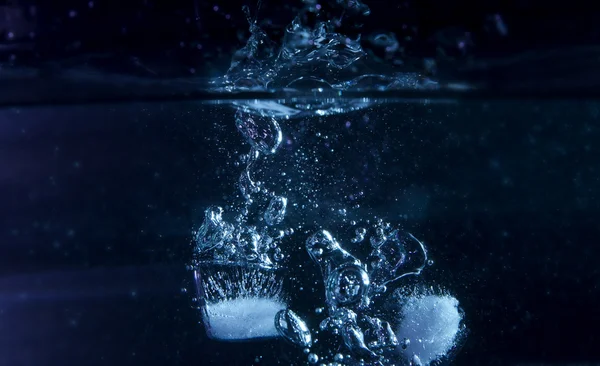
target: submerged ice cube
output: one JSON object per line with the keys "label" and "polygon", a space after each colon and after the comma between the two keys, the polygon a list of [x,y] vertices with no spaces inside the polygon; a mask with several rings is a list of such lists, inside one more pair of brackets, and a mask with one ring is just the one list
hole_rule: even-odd
{"label": "submerged ice cube", "polygon": [[206,306],[206,318],[205,320],[208,324],[207,332],[208,336],[214,339],[235,341],[236,340],[245,340],[257,338],[271,338],[279,336],[273,320],[278,312],[284,309],[286,305],[283,302],[271,299],[252,297],[222,301]]}
{"label": "submerged ice cube", "polygon": [[195,271],[195,278],[200,300],[200,307],[206,332],[210,338],[219,340],[236,341],[278,337],[279,333],[275,325],[276,314],[287,308],[287,302],[283,293],[283,278],[277,271],[254,265],[226,265],[214,263],[202,263]]}
{"label": "submerged ice cube", "polygon": [[404,303],[400,311],[402,319],[396,333],[397,338],[403,340],[403,345],[399,348],[401,353],[405,355],[407,359],[419,359],[422,365],[428,365],[433,361],[445,356],[455,346],[457,337],[459,333],[462,316],[458,308],[458,300],[450,296],[425,295],[427,296],[412,296]]}
{"label": "submerged ice cube", "polygon": [[286,307],[285,303],[273,299],[265,298],[250,297],[248,298],[238,298],[214,303],[206,306],[206,313],[207,333],[211,338],[221,340],[246,340],[260,338],[273,338],[279,335],[274,323],[275,315]]}

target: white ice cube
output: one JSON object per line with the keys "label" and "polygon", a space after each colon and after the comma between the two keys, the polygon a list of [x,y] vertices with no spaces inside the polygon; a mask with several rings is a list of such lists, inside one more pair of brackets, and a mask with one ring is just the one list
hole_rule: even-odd
{"label": "white ice cube", "polygon": [[220,340],[246,340],[260,338],[267,338],[278,337],[279,335],[275,327],[275,316],[279,310],[286,309],[286,305],[282,302],[272,298],[248,297],[244,297],[234,299],[221,301],[206,305],[206,310],[204,320],[209,337]]}
{"label": "white ice cube", "polygon": [[[402,307],[401,311],[402,319],[400,325],[397,329],[396,335],[401,344],[406,346],[401,348],[404,355],[409,359],[419,359],[423,365],[428,365],[433,361],[446,355],[456,343],[456,339],[459,332],[462,316],[458,309],[458,300],[450,296],[427,295],[410,297]],[[408,344],[402,341],[406,339],[410,340]]]}

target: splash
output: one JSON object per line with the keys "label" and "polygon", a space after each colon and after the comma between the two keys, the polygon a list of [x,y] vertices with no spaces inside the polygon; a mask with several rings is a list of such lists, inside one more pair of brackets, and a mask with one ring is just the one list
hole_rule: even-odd
{"label": "splash", "polygon": [[[243,8],[249,24],[250,36],[245,46],[235,53],[225,77],[213,79],[214,90],[227,92],[283,90],[287,92],[304,91],[322,92],[327,90],[338,91],[373,91],[437,89],[440,85],[422,73],[413,71],[395,72],[388,69],[372,55],[366,52],[363,48],[360,34],[353,38],[337,32],[345,18],[369,16],[370,12],[368,6],[357,0],[336,0],[333,19],[312,21],[321,17],[321,5],[314,1],[304,1],[304,7],[286,28],[280,44],[270,39],[266,32],[258,25],[258,13],[253,18],[247,5]],[[267,102],[271,105],[261,107],[259,112],[251,107],[251,103],[238,102],[257,115],[266,116],[284,115],[288,118],[310,114],[323,115],[344,113],[372,106],[375,102],[363,98],[349,101],[335,100],[323,105],[318,97],[296,103],[292,102]],[[386,59],[393,60],[396,65],[402,64],[401,55],[402,46],[392,33],[378,33],[368,37],[367,42],[375,48],[382,48]],[[380,68],[382,73],[372,73]]]}
{"label": "splash", "polygon": [[[305,116],[321,116],[346,113],[370,107],[382,102],[371,98],[341,99],[321,96],[325,92],[353,92],[407,90],[434,90],[440,88],[440,84],[422,73],[411,71],[396,72],[387,67],[374,56],[363,49],[361,35],[350,37],[337,31],[344,20],[350,21],[354,17],[363,17],[371,14],[368,6],[357,0],[336,0],[334,8],[338,12],[327,20],[311,20],[321,18],[321,5],[314,1],[305,0],[303,8],[287,27],[279,44],[272,40],[258,24],[258,12],[253,18],[247,5],[243,8],[249,24],[250,36],[245,46],[235,53],[225,76],[213,80],[214,91],[223,92],[256,91],[284,91],[289,94],[309,91],[317,94],[307,98],[258,103],[252,102],[235,102],[234,106],[243,108],[244,112],[263,117],[274,117],[297,118]],[[386,59],[397,65],[401,65],[402,46],[392,33],[378,33],[367,38],[366,42],[376,48],[382,49]]]}
{"label": "splash", "polygon": [[[374,100],[359,99],[291,98],[285,101],[235,102],[234,124],[249,150],[241,156],[242,165],[237,183],[237,202],[227,204],[227,211],[218,205],[206,208],[204,220],[194,235],[194,267],[201,302],[200,309],[208,336],[222,340],[243,340],[278,337],[304,350],[308,363],[393,365],[402,362],[425,365],[444,357],[455,347],[462,319],[457,300],[450,296],[408,296],[389,305],[391,289],[400,288],[409,275],[417,278],[429,263],[426,246],[411,233],[382,219],[366,220],[367,225],[359,226],[352,220],[353,234],[348,239],[334,234],[337,217],[343,223],[349,222],[347,209],[317,198],[321,189],[344,190],[332,180],[325,180],[324,168],[316,149],[296,149],[291,135],[295,131],[285,123],[293,118],[308,117],[317,118],[373,106]],[[300,14],[286,29],[280,46],[271,41],[245,7],[251,34],[246,46],[237,52],[221,84],[227,91],[282,89],[289,90],[346,90],[410,88],[424,87],[423,78],[417,74],[396,74],[389,76],[366,73],[362,67],[368,54],[362,49],[360,36],[353,39],[336,32],[342,18],[309,23],[305,14],[318,12],[320,4],[307,0]],[[291,258],[298,259],[297,247],[307,253],[322,279],[323,288],[313,288],[310,293],[320,293],[324,298],[317,311],[321,321],[313,322],[289,300],[287,287],[297,284],[299,278],[289,277]],[[381,34],[368,40],[385,50],[387,57],[391,57],[402,48],[392,35]],[[356,0],[337,0],[337,4],[344,12],[362,16],[369,15],[368,7]],[[328,136],[316,132],[316,143],[325,147],[328,154],[335,155]],[[281,169],[289,162],[297,172],[280,184],[275,183],[287,174]],[[292,124],[298,130],[307,130],[305,122]],[[281,152],[292,154],[289,161],[281,161]],[[351,201],[356,199],[355,195],[349,193],[344,196]],[[343,169],[333,169],[334,174],[345,174]],[[344,125],[348,129],[355,121],[348,120]],[[309,210],[315,220],[306,220]]]}

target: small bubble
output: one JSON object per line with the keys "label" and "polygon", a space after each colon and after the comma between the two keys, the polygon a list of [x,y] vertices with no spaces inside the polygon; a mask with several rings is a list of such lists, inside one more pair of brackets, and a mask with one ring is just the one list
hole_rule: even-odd
{"label": "small bubble", "polygon": [[431,266],[435,263],[434,262],[432,259],[429,259],[427,262],[428,265]]}
{"label": "small bubble", "polygon": [[308,362],[311,364],[316,364],[318,362],[319,358],[319,356],[313,353],[310,353],[308,356]]}
{"label": "small bubble", "polygon": [[276,248],[275,252],[273,256],[274,260],[276,261],[280,261],[284,259],[284,255],[281,250],[280,248]]}
{"label": "small bubble", "polygon": [[318,307],[320,308],[316,308],[315,311],[316,314],[321,314],[324,310],[324,308],[322,307]]}

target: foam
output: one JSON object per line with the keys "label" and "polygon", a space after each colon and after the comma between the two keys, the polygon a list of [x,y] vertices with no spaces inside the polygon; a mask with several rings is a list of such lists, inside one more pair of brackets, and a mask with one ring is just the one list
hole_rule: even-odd
{"label": "foam", "polygon": [[445,355],[450,351],[455,344],[459,329],[462,316],[458,309],[458,299],[449,296],[426,295],[428,296],[411,297],[402,307],[402,320],[400,325],[397,329],[396,335],[401,344],[406,337],[410,342],[402,352],[408,359],[413,359],[416,355],[423,365],[427,365]]}
{"label": "foam", "polygon": [[267,338],[278,337],[279,335],[275,327],[275,315],[281,310],[285,309],[286,305],[282,302],[272,298],[246,297],[221,301],[206,305],[205,324],[209,337],[220,340],[244,340],[260,338]]}

